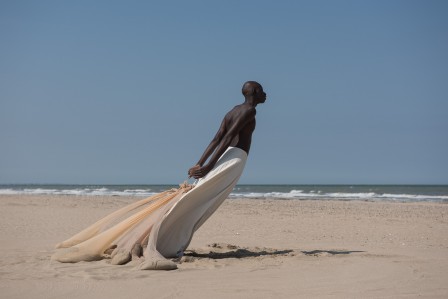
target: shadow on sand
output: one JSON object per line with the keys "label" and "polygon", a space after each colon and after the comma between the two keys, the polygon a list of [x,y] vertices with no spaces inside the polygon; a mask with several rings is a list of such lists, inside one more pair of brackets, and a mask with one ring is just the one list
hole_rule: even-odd
{"label": "shadow on sand", "polygon": [[356,251],[338,250],[313,250],[311,251],[300,251],[304,254],[310,256],[329,255],[346,255],[354,253],[361,253],[366,251]]}
{"label": "shadow on sand", "polygon": [[211,251],[206,253],[199,253],[194,250],[190,250],[186,251],[184,255],[196,258],[224,259],[227,258],[237,258],[239,259],[244,258],[266,256],[276,256],[287,255],[293,252],[293,250],[266,250],[262,249],[258,250],[254,249],[251,250],[242,248],[237,249],[228,251],[220,252]]}
{"label": "shadow on sand", "polygon": [[215,259],[238,258],[238,259],[267,256],[273,257],[278,256],[294,256],[302,254],[306,256],[317,256],[315,257],[325,256],[346,255],[354,253],[361,253],[365,251],[333,250],[322,250],[300,251],[289,249],[280,250],[269,248],[257,248],[259,247],[247,248],[241,247],[234,245],[222,243],[214,243],[207,246],[211,249],[193,249],[184,251],[184,257],[192,259],[202,258]]}

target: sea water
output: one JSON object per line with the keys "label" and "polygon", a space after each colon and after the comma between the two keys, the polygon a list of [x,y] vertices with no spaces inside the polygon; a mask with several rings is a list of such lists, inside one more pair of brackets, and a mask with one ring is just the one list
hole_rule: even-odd
{"label": "sea water", "polygon": [[[231,198],[277,199],[290,200],[352,200],[375,201],[421,202],[435,202],[448,203],[448,185],[237,185],[229,196]],[[14,184],[12,185],[0,185],[0,195],[24,195],[28,194],[33,195],[78,195],[99,196],[103,195],[112,196],[136,196],[140,197],[149,196],[177,186],[178,185],[64,185],[60,184],[54,185],[32,185]]]}

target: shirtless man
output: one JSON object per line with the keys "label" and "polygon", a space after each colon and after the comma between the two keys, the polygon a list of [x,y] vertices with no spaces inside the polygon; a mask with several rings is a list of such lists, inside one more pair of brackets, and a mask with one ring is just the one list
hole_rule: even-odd
{"label": "shirtless man", "polygon": [[[256,106],[261,103],[264,103],[266,99],[266,94],[263,90],[262,86],[257,82],[253,81],[247,81],[242,88],[242,92],[245,98],[245,103],[236,106],[226,114],[217,133],[195,166],[191,167],[188,171],[188,176],[197,179],[203,177],[212,170],[218,160],[229,146],[234,146],[243,150],[247,153],[249,153],[251,143],[252,135],[255,129],[256,123],[255,117],[256,115]],[[211,157],[208,163],[204,164],[211,155]]]}

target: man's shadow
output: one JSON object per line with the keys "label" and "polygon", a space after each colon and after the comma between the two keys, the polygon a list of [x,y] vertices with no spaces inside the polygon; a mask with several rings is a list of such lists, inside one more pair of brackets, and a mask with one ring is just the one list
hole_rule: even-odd
{"label": "man's shadow", "polygon": [[311,251],[300,251],[304,254],[308,256],[317,256],[325,254],[332,255],[346,255],[354,253],[361,253],[366,251],[356,251],[338,250],[313,250]]}
{"label": "man's shadow", "polygon": [[290,253],[294,252],[294,250],[287,249],[285,250],[274,250],[270,251],[264,250],[252,250],[241,248],[224,252],[217,252],[211,251],[207,253],[199,253],[194,250],[185,251],[184,256],[188,256],[196,258],[224,259],[229,258],[239,258],[237,259],[253,257],[268,256],[276,256],[287,255]]}
{"label": "man's shadow", "polygon": [[194,250],[195,249],[185,251],[184,256],[196,258],[222,259],[231,258],[236,258],[240,259],[245,258],[267,256],[292,256],[297,255],[301,253],[307,256],[338,255],[346,255],[354,253],[361,253],[365,251],[332,250],[323,250],[301,251],[296,251],[291,249],[277,250],[255,249],[237,248],[233,248],[234,250],[223,251],[221,252],[216,252],[212,250],[205,253]]}

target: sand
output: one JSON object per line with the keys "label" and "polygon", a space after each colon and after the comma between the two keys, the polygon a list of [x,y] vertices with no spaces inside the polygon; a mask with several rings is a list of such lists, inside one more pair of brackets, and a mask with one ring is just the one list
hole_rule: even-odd
{"label": "sand", "polygon": [[255,298],[448,298],[448,205],[433,203],[381,203],[377,202],[232,199],[226,201],[195,235],[187,252],[174,271],[141,271],[130,265],[118,266],[110,265],[107,260],[66,264],[50,261],[56,244],[66,239],[107,214],[138,199],[134,197],[30,196],[1,195],[0,200],[0,298]]}

